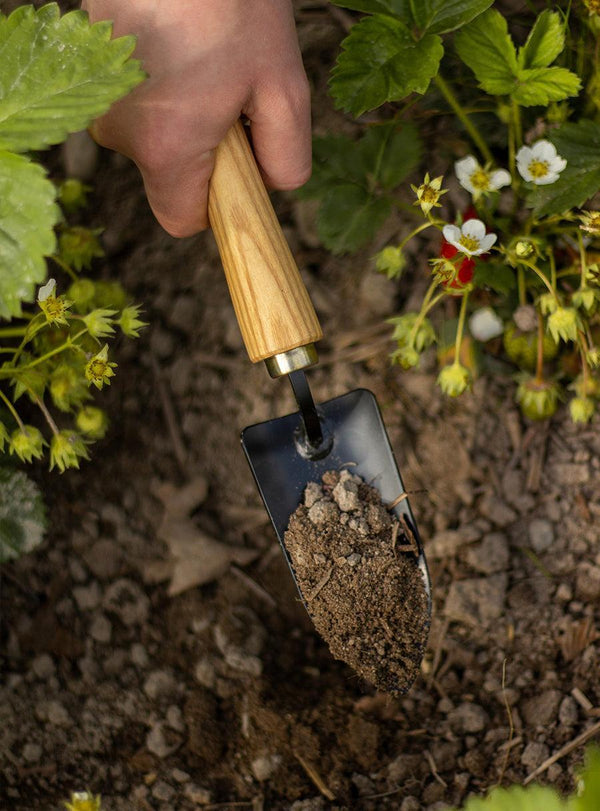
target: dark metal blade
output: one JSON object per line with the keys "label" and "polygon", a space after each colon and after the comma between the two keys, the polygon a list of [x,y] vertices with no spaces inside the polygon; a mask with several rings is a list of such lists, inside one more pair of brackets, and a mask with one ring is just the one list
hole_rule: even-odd
{"label": "dark metal blade", "polygon": [[242,433],[242,444],[263,500],[293,574],[293,570],[284,542],[284,537],[291,515],[301,502],[304,490],[308,482],[318,482],[326,471],[346,467],[379,490],[383,500],[388,505],[395,504],[393,511],[400,520],[406,521],[417,543],[419,550],[419,563],[429,595],[430,581],[424,554],[415,521],[407,498],[402,498],[405,490],[375,397],[369,390],[357,389],[318,405],[317,410],[323,435],[318,458],[311,458],[311,443],[307,441],[307,429],[299,412],[247,427]]}

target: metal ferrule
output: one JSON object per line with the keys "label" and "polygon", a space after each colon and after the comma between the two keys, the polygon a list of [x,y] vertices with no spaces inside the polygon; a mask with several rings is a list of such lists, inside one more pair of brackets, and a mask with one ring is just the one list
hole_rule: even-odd
{"label": "metal ferrule", "polygon": [[318,362],[318,355],[314,343],[310,343],[275,355],[264,360],[269,374],[273,379],[314,365]]}

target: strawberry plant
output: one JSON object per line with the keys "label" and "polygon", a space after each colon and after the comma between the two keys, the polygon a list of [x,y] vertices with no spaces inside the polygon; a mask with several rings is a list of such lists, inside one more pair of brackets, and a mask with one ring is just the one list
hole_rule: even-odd
{"label": "strawberry plant", "polygon": [[[317,228],[326,247],[336,252],[352,251],[367,245],[394,205],[421,215],[398,244],[388,246],[375,257],[377,270],[399,279],[406,268],[405,246],[426,234],[428,252],[420,269],[430,280],[419,311],[400,314],[392,320],[397,347],[391,359],[405,368],[416,367],[424,350],[438,342],[441,367],[437,381],[446,395],[457,396],[469,389],[478,368],[465,346],[476,341],[497,354],[503,344],[508,360],[516,365],[516,398],[524,414],[533,419],[547,419],[568,394],[572,420],[587,423],[594,415],[600,395],[600,216],[593,199],[600,188],[600,8],[595,0],[547,4],[526,3],[520,11],[508,13],[491,0],[426,0],[416,3],[399,0],[333,0],[357,14],[332,72],[330,86],[336,105],[357,118],[371,110],[364,134],[357,142],[345,137],[316,140],[314,175],[302,194],[321,199]],[[400,186],[433,141],[431,122],[444,115],[444,143],[437,142],[448,171],[412,185],[414,207],[403,202]],[[441,303],[455,311],[450,347],[442,340],[435,313]],[[428,121],[430,130],[419,136],[415,122]],[[452,196],[444,197],[448,185],[455,187]]]}
{"label": "strawberry plant", "polygon": [[108,343],[118,331],[134,337],[141,326],[138,307],[129,303],[119,283],[95,282],[82,275],[94,257],[102,255],[98,231],[69,223],[68,214],[85,205],[86,188],[74,179],[53,183],[35,153],[65,140],[68,134],[82,129],[145,78],[137,61],[129,58],[136,42],[131,36],[112,40],[110,23],[90,24],[84,11],[73,11],[62,16],[55,2],[36,9],[23,5],[8,16],[0,13],[0,454],[3,490],[15,489],[9,503],[0,502],[0,548],[5,559],[40,542],[43,513],[24,475],[5,463],[10,456],[28,462],[48,455],[50,466],[62,472],[89,457],[88,446],[106,431],[106,415],[91,403],[92,391],[109,383],[117,364],[109,358]]}

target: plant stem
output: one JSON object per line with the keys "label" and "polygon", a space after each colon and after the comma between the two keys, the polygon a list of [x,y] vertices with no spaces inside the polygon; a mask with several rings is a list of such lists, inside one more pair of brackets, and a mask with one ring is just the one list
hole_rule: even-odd
{"label": "plant stem", "polygon": [[405,246],[414,236],[432,226],[437,226],[443,224],[441,220],[432,220],[421,224],[414,229],[405,237],[401,241],[398,245],[398,248],[401,249],[405,247]]}
{"label": "plant stem", "polygon": [[14,376],[15,372],[18,372],[33,368],[48,359],[68,349],[74,349],[82,351],[81,348],[76,346],[74,342],[87,331],[87,326],[71,338],[71,335],[64,343],[34,360],[16,369],[0,369],[0,377],[9,377]]}
{"label": "plant stem", "polygon": [[27,325],[23,327],[10,327],[0,328],[0,338],[6,338],[24,336],[28,328]]}
{"label": "plant stem", "polygon": [[459,119],[475,145],[486,162],[493,163],[493,158],[491,152],[477,128],[465,112],[454,92],[449,85],[439,73],[434,79],[435,84]]}
{"label": "plant stem", "polygon": [[521,260],[522,264],[534,271],[550,292],[554,297],[558,303],[558,296],[555,289],[551,283],[540,269],[534,264],[526,260]]}
{"label": "plant stem", "polygon": [[583,243],[583,237],[581,231],[578,229],[577,235],[580,254],[580,269],[581,275],[580,288],[585,290],[588,286],[587,281],[587,257],[584,244]]}
{"label": "plant stem", "polygon": [[525,277],[523,269],[520,265],[517,269],[517,280],[518,286],[519,302],[522,307],[527,304],[526,294]]}
{"label": "plant stem", "polygon": [[[36,403],[42,412],[43,415],[52,431],[54,435],[58,435],[59,431],[58,427],[55,422],[53,418],[42,399],[38,395],[33,395]],[[28,392],[31,394],[33,392]]]}
{"label": "plant stem", "polygon": [[73,281],[77,281],[78,277],[77,275],[66,262],[56,255],[48,257],[53,261],[64,271],[68,274]]}
{"label": "plant stem", "polygon": [[16,410],[11,402],[0,389],[0,397],[3,401],[21,429],[25,426],[24,425]]}
{"label": "plant stem", "polygon": [[467,307],[467,303],[469,296],[469,292],[465,292],[462,298],[457,328],[455,343],[455,355],[453,365],[458,366],[460,365],[460,353],[466,317]]}
{"label": "plant stem", "polygon": [[539,311],[537,314],[538,323],[537,338],[537,348],[536,371],[535,382],[538,384],[542,383],[544,379],[543,374],[543,344],[544,330],[543,319]]}

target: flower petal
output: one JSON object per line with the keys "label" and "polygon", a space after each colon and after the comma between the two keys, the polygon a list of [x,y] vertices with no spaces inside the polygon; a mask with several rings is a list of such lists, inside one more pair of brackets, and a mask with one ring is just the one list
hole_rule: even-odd
{"label": "flower petal", "polygon": [[533,146],[532,150],[534,158],[538,160],[551,162],[557,155],[555,146],[549,141],[544,139],[536,142]]}
{"label": "flower petal", "polygon": [[443,228],[442,232],[445,240],[451,244],[456,246],[461,236],[461,230],[457,226],[450,224],[446,224]]}
{"label": "flower petal", "polygon": [[490,178],[490,184],[492,188],[496,190],[500,188],[511,184],[512,179],[510,174],[507,170],[501,169],[492,172]]}
{"label": "flower petal", "polygon": [[533,157],[533,153],[531,148],[524,145],[518,151],[516,156],[516,160],[518,164],[524,164],[528,165]]}
{"label": "flower petal", "polygon": [[485,225],[481,220],[473,218],[466,221],[463,225],[461,230],[463,235],[476,240],[481,241],[485,234]]}
{"label": "flower petal", "polygon": [[56,285],[56,280],[53,278],[49,278],[46,284],[39,288],[37,300],[40,301],[46,301],[49,297],[53,295]]}
{"label": "flower petal", "polygon": [[484,235],[480,242],[480,249],[477,253],[484,253],[488,251],[497,240],[497,235],[493,233]]}
{"label": "flower petal", "polygon": [[550,163],[549,168],[549,172],[560,173],[565,169],[567,165],[567,160],[557,155],[556,155]]}
{"label": "flower petal", "polygon": [[469,155],[464,158],[456,162],[454,167],[456,175],[460,182],[471,177],[472,174],[479,168],[479,164],[475,157],[471,155]]}

